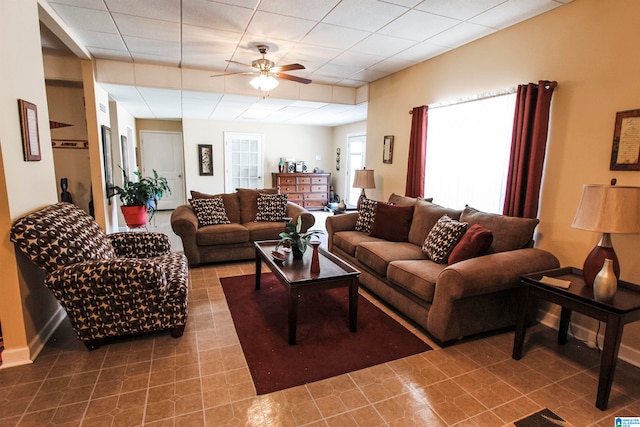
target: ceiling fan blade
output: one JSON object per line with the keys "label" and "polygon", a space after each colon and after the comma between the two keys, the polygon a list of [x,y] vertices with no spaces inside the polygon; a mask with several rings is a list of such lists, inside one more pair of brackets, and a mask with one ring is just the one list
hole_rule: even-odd
{"label": "ceiling fan blade", "polygon": [[296,64],[291,64],[280,66],[273,67],[270,71],[274,72],[278,72],[296,70],[300,70],[305,69],[305,66],[301,65],[302,64],[294,63]]}
{"label": "ceiling fan blade", "polygon": [[237,61],[231,60],[224,60],[229,63],[235,64],[246,67],[251,68],[253,69],[254,67],[253,66],[249,64],[245,64]]}
{"label": "ceiling fan blade", "polygon": [[216,77],[234,75],[251,75],[256,73],[254,72],[231,72],[229,73],[224,73],[212,75],[209,77]]}
{"label": "ceiling fan blade", "polygon": [[274,73],[274,77],[275,76],[279,78],[305,84],[308,84],[312,82],[312,80],[304,78],[286,74],[282,73]]}

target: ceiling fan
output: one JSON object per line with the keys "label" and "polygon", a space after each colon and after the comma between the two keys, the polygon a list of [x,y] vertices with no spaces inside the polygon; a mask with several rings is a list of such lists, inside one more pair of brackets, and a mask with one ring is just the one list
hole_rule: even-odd
{"label": "ceiling fan", "polygon": [[212,77],[241,74],[251,75],[254,74],[258,75],[249,83],[256,89],[266,92],[274,89],[279,83],[275,77],[304,84],[310,84],[312,80],[283,73],[285,71],[302,70],[306,68],[302,65],[297,63],[280,66],[275,66],[274,62],[264,57],[269,50],[268,45],[260,44],[256,46],[262,58],[252,61],[251,65],[232,60],[227,60],[227,62],[250,68],[253,71],[241,72],[236,72],[213,75]]}

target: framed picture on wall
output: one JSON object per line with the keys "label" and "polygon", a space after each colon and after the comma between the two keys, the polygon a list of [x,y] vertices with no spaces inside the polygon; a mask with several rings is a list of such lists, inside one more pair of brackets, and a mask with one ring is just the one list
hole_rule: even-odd
{"label": "framed picture on wall", "polygon": [[19,112],[22,135],[24,161],[40,161],[41,157],[39,135],[37,113],[37,109],[36,105],[21,99],[18,99]]}
{"label": "framed picture on wall", "polygon": [[104,165],[105,183],[106,197],[110,200],[115,194],[113,179],[112,153],[111,146],[111,131],[109,127],[102,125],[101,127],[102,133],[102,142]]}
{"label": "framed picture on wall", "polygon": [[614,132],[612,150],[610,166],[610,170],[640,170],[640,109],[632,110],[617,112],[614,128]]}
{"label": "framed picture on wall", "polygon": [[211,144],[198,144],[199,164],[199,174],[202,176],[213,176],[213,152]]}
{"label": "framed picture on wall", "polygon": [[394,136],[392,135],[388,135],[384,137],[383,148],[383,163],[392,164],[393,148]]}

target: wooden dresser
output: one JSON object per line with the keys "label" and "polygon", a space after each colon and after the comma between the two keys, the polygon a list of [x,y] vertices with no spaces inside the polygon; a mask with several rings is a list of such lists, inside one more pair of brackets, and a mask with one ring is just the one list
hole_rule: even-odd
{"label": "wooden dresser", "polygon": [[288,194],[288,200],[304,207],[309,210],[321,210],[329,202],[329,196],[331,177],[331,173],[272,173],[272,183],[273,187],[279,187],[281,194]]}

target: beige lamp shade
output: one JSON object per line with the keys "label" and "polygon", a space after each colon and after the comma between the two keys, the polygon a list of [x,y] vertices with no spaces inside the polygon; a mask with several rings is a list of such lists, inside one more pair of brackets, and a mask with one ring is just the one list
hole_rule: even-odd
{"label": "beige lamp shade", "polygon": [[581,229],[606,233],[618,233],[623,234],[640,233],[640,187],[597,185],[586,184],[583,188],[582,196],[572,227]]}
{"label": "beige lamp shade", "polygon": [[354,179],[352,187],[355,188],[369,189],[376,188],[375,185],[374,174],[374,170],[369,170],[365,169],[355,171]]}

